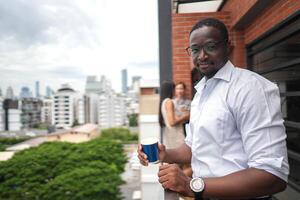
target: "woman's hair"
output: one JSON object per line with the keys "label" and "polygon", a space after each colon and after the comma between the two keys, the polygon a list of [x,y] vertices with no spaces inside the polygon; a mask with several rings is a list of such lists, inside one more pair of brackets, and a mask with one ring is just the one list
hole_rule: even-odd
{"label": "woman's hair", "polygon": [[180,81],[181,82],[177,82],[175,85],[175,87],[178,85],[182,85],[185,90],[186,88],[186,86],[184,82]]}
{"label": "woman's hair", "polygon": [[163,81],[160,89],[160,95],[159,112],[159,123],[161,127],[164,127],[165,125],[164,119],[163,118],[161,109],[162,105],[162,102],[167,98],[171,98],[169,99],[173,98],[174,88],[174,83],[170,81]]}

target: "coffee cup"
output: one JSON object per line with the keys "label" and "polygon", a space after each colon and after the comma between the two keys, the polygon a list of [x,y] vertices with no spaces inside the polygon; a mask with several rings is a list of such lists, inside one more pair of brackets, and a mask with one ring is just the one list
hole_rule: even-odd
{"label": "coffee cup", "polygon": [[152,137],[150,138],[146,138],[142,140],[141,139],[142,150],[147,156],[149,163],[157,163],[159,162],[158,147],[158,139],[156,138],[152,138]]}

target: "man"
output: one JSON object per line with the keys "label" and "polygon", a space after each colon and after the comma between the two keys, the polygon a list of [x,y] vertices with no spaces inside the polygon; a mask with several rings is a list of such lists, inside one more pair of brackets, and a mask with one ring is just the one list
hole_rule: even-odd
{"label": "man", "polygon": [[[205,77],[195,86],[197,92],[191,104],[191,115],[188,133],[184,144],[178,148],[166,150],[164,144],[159,144],[159,160],[172,164],[161,165],[158,173],[159,181],[164,188],[172,190],[186,196],[193,197],[197,199],[207,198],[228,199],[271,199],[270,195],[285,190],[289,170],[285,140],[286,136],[280,109],[280,98],[277,86],[266,79],[255,73],[244,69],[235,68],[229,60],[230,46],[227,29],[223,23],[216,19],[208,18],[198,22],[192,29],[190,35],[190,45],[187,49],[195,65]],[[191,162],[193,173],[193,179],[187,177],[175,163],[188,163]],[[140,162],[144,165],[148,164],[147,157],[139,146],[138,150]]]}

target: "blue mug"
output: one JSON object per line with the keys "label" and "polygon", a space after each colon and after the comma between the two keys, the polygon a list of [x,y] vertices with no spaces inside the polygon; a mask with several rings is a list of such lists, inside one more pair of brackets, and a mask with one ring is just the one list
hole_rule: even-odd
{"label": "blue mug", "polygon": [[158,139],[156,138],[148,138],[141,140],[142,150],[147,156],[149,163],[157,163],[159,162],[158,145]]}

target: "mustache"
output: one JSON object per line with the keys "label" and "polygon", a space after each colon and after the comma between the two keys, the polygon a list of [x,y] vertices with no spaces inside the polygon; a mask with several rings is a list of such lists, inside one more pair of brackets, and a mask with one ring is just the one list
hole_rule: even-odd
{"label": "mustache", "polygon": [[204,62],[199,62],[195,65],[198,67],[201,65],[215,64],[213,63],[215,62],[210,61],[206,61]]}

